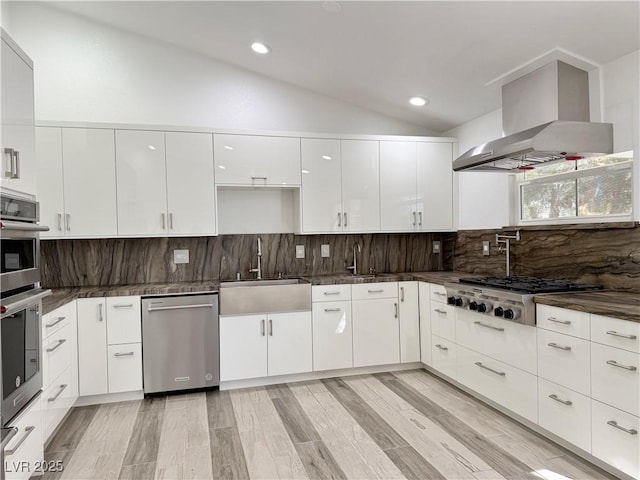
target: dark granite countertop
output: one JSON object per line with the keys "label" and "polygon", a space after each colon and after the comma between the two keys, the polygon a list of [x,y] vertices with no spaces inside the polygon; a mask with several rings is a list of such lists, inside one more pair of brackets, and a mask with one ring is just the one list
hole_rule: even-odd
{"label": "dark granite countertop", "polygon": [[300,277],[314,285],[354,284],[382,282],[409,281],[423,281],[438,284],[443,284],[446,282],[455,282],[461,277],[469,277],[477,275],[460,272],[442,271],[435,271],[431,272],[418,272],[396,273],[383,273],[372,275],[367,274],[354,276],[350,274],[338,274],[326,275],[306,276]]}
{"label": "dark granite countertop", "polygon": [[604,291],[576,292],[572,293],[539,295],[534,297],[534,301],[539,304],[544,304],[553,306],[626,320],[640,323],[640,294],[618,291],[606,290]]}

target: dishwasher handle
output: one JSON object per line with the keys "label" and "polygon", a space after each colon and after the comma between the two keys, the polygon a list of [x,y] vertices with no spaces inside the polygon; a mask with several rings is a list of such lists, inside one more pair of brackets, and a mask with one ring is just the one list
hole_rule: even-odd
{"label": "dishwasher handle", "polygon": [[214,304],[209,303],[205,304],[181,305],[169,306],[159,307],[155,307],[149,306],[147,309],[148,312],[158,311],[177,310],[187,309],[200,308],[213,308]]}

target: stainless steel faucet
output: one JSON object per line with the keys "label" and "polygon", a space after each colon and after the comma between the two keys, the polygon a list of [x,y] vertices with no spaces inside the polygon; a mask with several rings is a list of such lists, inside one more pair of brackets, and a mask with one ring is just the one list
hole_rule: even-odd
{"label": "stainless steel faucet", "polygon": [[261,260],[262,255],[261,244],[261,239],[259,236],[257,239],[257,268],[250,269],[248,273],[256,273],[257,275],[256,279],[258,280],[262,279]]}
{"label": "stainless steel faucet", "polygon": [[347,266],[347,270],[352,270],[353,275],[357,275],[357,252],[361,252],[361,246],[357,243],[353,245],[353,265],[348,267]]}
{"label": "stainless steel faucet", "polygon": [[510,241],[513,240],[520,241],[520,232],[518,229],[514,235],[506,235],[496,234],[496,243],[498,247],[498,252],[506,252],[506,277],[510,276]]}

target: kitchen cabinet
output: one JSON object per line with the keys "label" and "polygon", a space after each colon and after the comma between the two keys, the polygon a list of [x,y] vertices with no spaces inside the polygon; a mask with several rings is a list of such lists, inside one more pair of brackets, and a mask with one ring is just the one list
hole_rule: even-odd
{"label": "kitchen cabinet", "polygon": [[421,362],[427,365],[432,365],[431,326],[431,313],[430,284],[423,282],[418,282],[419,304],[420,345]]}
{"label": "kitchen cabinet", "polygon": [[418,230],[427,231],[453,230],[453,172],[452,168],[453,156],[453,148],[451,143],[434,143],[417,142],[417,171],[416,210],[418,214]]}
{"label": "kitchen cabinet", "polygon": [[247,186],[286,186],[301,185],[300,138],[270,136],[214,134],[214,155],[216,170],[216,184]]}
{"label": "kitchen cabinet", "polygon": [[399,307],[400,363],[419,362],[421,358],[420,353],[420,327],[418,289],[418,282],[414,281],[409,281],[405,282],[399,282]]}
{"label": "kitchen cabinet", "polygon": [[431,339],[432,345],[431,349],[432,353],[432,368],[453,379],[457,379],[457,346],[455,342],[432,334]]}
{"label": "kitchen cabinet", "polygon": [[16,435],[8,443],[4,451],[5,480],[27,480],[36,471],[36,467],[43,462],[44,458],[42,422],[42,394],[38,394],[6,427],[13,427],[17,429]]}
{"label": "kitchen cabinet", "polygon": [[37,172],[35,152],[34,123],[34,94],[33,63],[14,41],[2,29],[1,40],[1,83],[1,136],[2,144],[0,148],[2,159],[0,170],[0,187],[36,196],[37,190]]}
{"label": "kitchen cabinet", "polygon": [[108,393],[115,393],[141,390],[143,385],[142,370],[142,352],[141,343],[108,345]]}
{"label": "kitchen cabinet", "polygon": [[357,232],[380,231],[379,209],[379,146],[377,141],[324,139],[303,139],[301,144],[302,158],[302,187],[303,229],[304,233],[349,232]]}
{"label": "kitchen cabinet", "polygon": [[41,223],[49,226],[51,231],[40,234],[43,238],[116,236],[117,232],[117,211],[114,130],[101,129],[39,127],[36,130],[36,146],[38,165],[38,187],[41,210]]}
{"label": "kitchen cabinet", "polygon": [[325,301],[312,304],[313,340],[313,370],[318,371],[340,369],[353,367],[353,343],[351,301]]}
{"label": "kitchen cabinet", "polygon": [[590,341],[538,328],[538,376],[571,389],[584,395],[589,395],[591,391],[590,380],[590,356],[591,346]]}
{"label": "kitchen cabinet", "polygon": [[306,372],[312,371],[312,335],[311,312],[289,312],[285,313],[276,313],[220,317],[220,381],[227,381]]}
{"label": "kitchen cabinet", "polygon": [[596,343],[591,343],[591,394],[592,398],[640,417],[640,354]]}
{"label": "kitchen cabinet", "polygon": [[78,353],[79,375],[79,392],[80,396],[104,394],[108,393],[107,358],[107,344],[106,340],[107,330],[105,312],[105,298],[89,298],[77,300],[78,326]]}

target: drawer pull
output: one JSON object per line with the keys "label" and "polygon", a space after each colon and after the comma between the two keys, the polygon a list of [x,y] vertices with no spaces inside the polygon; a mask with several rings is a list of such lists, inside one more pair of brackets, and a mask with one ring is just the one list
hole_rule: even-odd
{"label": "drawer pull", "polygon": [[339,308],[325,308],[324,311],[327,312],[339,312],[342,310]]}
{"label": "drawer pull", "polygon": [[262,319],[261,322],[261,336],[265,336],[265,324],[266,320],[264,319]]}
{"label": "drawer pull", "polygon": [[401,296],[400,301],[403,302],[405,301],[404,288],[405,287],[400,287]]}
{"label": "drawer pull", "polygon": [[394,318],[398,319],[398,303],[394,303]]}
{"label": "drawer pull", "polygon": [[445,347],[440,344],[437,344],[434,346],[441,350],[446,351],[448,351],[448,347]]}
{"label": "drawer pull", "polygon": [[563,400],[559,398],[556,394],[552,394],[548,396],[551,399],[555,401],[563,404],[568,406],[572,405],[573,402],[569,400]]}
{"label": "drawer pull", "polygon": [[57,319],[53,322],[45,324],[45,328],[50,328],[58,324],[66,319],[65,315],[61,317],[57,317]]}
{"label": "drawer pull", "polygon": [[62,393],[68,386],[67,384],[63,384],[59,386],[59,389],[57,393],[53,396],[48,398],[48,402],[54,402],[59,398]]}
{"label": "drawer pull", "polygon": [[438,292],[434,292],[434,294],[440,296],[445,296],[446,298],[447,294],[446,293]]}
{"label": "drawer pull", "polygon": [[62,344],[66,343],[67,340],[65,339],[60,339],[57,344],[53,347],[49,348],[47,348],[46,352],[49,353],[54,351],[59,348]]}
{"label": "drawer pull", "polygon": [[10,456],[16,453],[21,446],[35,429],[35,426],[29,426],[25,428],[25,433],[12,449],[6,449],[5,452],[5,456]]}
{"label": "drawer pull", "polygon": [[628,429],[621,426],[617,424],[617,422],[613,420],[611,420],[607,422],[607,424],[613,427],[623,431],[631,435],[637,435],[638,431],[635,429]]}
{"label": "drawer pull", "polygon": [[621,334],[615,331],[607,331],[606,334],[622,338],[635,340],[638,337],[635,335],[631,335]]}
{"label": "drawer pull", "polygon": [[481,368],[489,371],[500,376],[506,376],[506,373],[504,372],[498,371],[484,365],[480,362],[475,362],[475,365],[479,366]]}
{"label": "drawer pull", "polygon": [[132,302],[131,304],[119,304],[113,305],[113,308],[132,308],[133,306]]}
{"label": "drawer pull", "polygon": [[555,317],[547,317],[547,320],[552,322],[566,325],[570,325],[571,323],[571,321],[565,320],[559,320]]}
{"label": "drawer pull", "polygon": [[368,290],[368,293],[383,293],[384,291],[384,289],[378,289],[374,290]]}
{"label": "drawer pull", "polygon": [[434,313],[435,312],[446,315],[447,313],[448,312],[440,309],[434,309]]}
{"label": "drawer pull", "polygon": [[558,349],[566,351],[571,351],[571,347],[569,346],[562,346],[555,343],[548,343],[548,346]]}
{"label": "drawer pull", "polygon": [[338,291],[327,291],[322,294],[326,296],[333,295],[338,295],[342,292]]}
{"label": "drawer pull", "polygon": [[113,356],[117,357],[132,356],[136,353],[132,351],[124,353],[117,352],[113,354],[115,355]]}
{"label": "drawer pull", "polygon": [[606,362],[607,364],[620,368],[631,371],[636,371],[638,367],[634,366],[629,366],[617,363],[615,360],[610,360]]}
{"label": "drawer pull", "polygon": [[497,327],[487,324],[484,323],[480,321],[475,321],[474,324],[487,328],[493,329],[494,330],[503,332],[505,329],[502,327]]}

